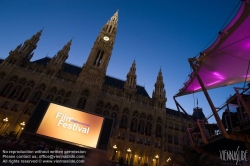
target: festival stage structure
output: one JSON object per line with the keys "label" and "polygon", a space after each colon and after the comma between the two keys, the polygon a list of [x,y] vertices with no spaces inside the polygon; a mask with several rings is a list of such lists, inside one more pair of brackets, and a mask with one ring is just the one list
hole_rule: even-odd
{"label": "festival stage structure", "polygon": [[[192,148],[199,152],[210,154],[219,155],[219,150],[237,150],[237,146],[244,150],[248,149],[248,153],[250,150],[250,84],[247,84],[250,80],[250,0],[243,0],[236,15],[226,27],[221,31],[219,33],[217,38],[212,45],[195,57],[188,60],[192,69],[188,80],[175,96],[173,97],[175,101],[178,111],[186,113],[185,109],[178,102],[176,98],[202,91],[206,98],[212,111],[212,116],[214,117],[216,124],[208,124],[210,116],[202,120],[193,121],[195,128],[188,128],[184,121],[183,121],[190,144]],[[238,83],[243,83],[244,87],[234,87],[235,94],[228,99],[220,108],[216,107],[213,102],[208,93],[208,90]]]}

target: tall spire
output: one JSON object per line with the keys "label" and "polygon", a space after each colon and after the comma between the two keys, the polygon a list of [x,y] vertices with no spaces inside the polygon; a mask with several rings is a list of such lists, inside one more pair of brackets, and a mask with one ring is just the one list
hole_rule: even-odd
{"label": "tall spire", "polygon": [[49,65],[47,65],[50,70],[56,71],[60,69],[63,65],[68,57],[68,53],[69,53],[72,42],[72,38],[65,46],[64,44],[64,47],[59,51],[58,52],[51,60],[48,64]]}
{"label": "tall spire", "polygon": [[102,30],[106,32],[106,33],[115,34],[116,34],[117,30],[118,22],[118,9],[115,14],[109,19],[111,20],[107,20],[109,21],[103,26]]}
{"label": "tall spire", "polygon": [[41,30],[38,32],[29,39],[24,42],[24,44],[22,44],[18,45],[15,49],[10,51],[9,54],[9,55],[6,59],[3,64],[6,63],[8,63],[14,65],[20,65],[24,66],[28,64],[26,63],[33,57],[34,53],[33,51],[36,49],[37,45],[38,42],[42,33],[42,30]]}
{"label": "tall spire", "polygon": [[34,50],[35,49],[36,49],[38,41],[40,40],[40,36],[41,36],[43,30],[41,30],[38,32],[29,39],[25,41],[23,45],[19,50],[21,56],[28,57]]}
{"label": "tall spire", "polygon": [[165,103],[167,99],[166,98],[166,92],[164,86],[163,78],[161,68],[160,69],[158,73],[157,79],[155,84],[155,88],[153,92],[152,96],[155,102],[154,102],[156,107],[158,108],[165,109]]}
{"label": "tall spire", "polygon": [[72,38],[60,51],[59,50],[57,54],[63,54],[68,57],[68,53],[69,53],[72,42]]}
{"label": "tall spire", "polygon": [[89,56],[86,63],[84,64],[85,68],[86,66],[91,67],[98,70],[103,72],[103,77],[106,73],[107,67],[108,67],[109,61],[111,57],[113,48],[115,41],[117,31],[118,23],[118,10],[102,28],[93,46]]}
{"label": "tall spire", "polygon": [[135,60],[134,60],[131,67],[130,66],[130,70],[128,74],[127,73],[127,78],[125,84],[124,83],[124,88],[132,91],[136,91],[136,83],[137,85],[136,80],[136,76],[137,78],[136,73],[136,64]]}

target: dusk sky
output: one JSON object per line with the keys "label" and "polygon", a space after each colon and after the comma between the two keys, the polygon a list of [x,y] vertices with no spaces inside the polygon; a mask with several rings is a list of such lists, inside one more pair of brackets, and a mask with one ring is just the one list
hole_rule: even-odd
{"label": "dusk sky", "polygon": [[[118,23],[118,32],[116,38],[112,55],[108,66],[107,75],[124,80],[134,60],[136,60],[136,64],[137,84],[144,86],[151,97],[158,72],[161,66],[168,101],[165,105],[169,108],[176,109],[173,99],[173,97],[183,86],[191,70],[188,62],[188,58],[194,57],[206,48],[211,45],[210,41],[217,38],[218,32],[228,24],[238,10],[241,3],[239,0],[211,0],[207,1],[195,0],[187,1],[183,0],[179,1],[161,0],[63,0],[0,0],[0,58],[5,59],[8,55],[10,50],[15,49],[17,45],[22,43],[40,30],[44,29],[37,48],[33,57],[32,61],[42,58],[46,56],[53,57],[71,38],[73,40],[69,56],[66,62],[81,67],[85,63],[93,45],[102,27],[119,8]],[[176,98],[177,100],[188,113],[192,114],[192,110],[197,98],[199,101],[199,107],[203,108],[205,116],[211,113],[211,110],[202,92]],[[222,105],[230,94],[234,94],[232,86],[211,90],[209,92],[216,107]]]}

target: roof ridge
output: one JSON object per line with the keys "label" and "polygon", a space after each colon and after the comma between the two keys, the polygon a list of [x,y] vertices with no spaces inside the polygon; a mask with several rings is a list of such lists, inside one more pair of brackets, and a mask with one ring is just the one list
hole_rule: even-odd
{"label": "roof ridge", "polygon": [[74,64],[67,62],[65,62],[66,64],[71,65],[75,67],[83,68],[80,66],[78,66]]}
{"label": "roof ridge", "polygon": [[[118,80],[126,82],[125,81],[127,80],[124,80],[120,78],[119,78],[106,74],[106,76],[113,78]],[[139,84],[137,84],[135,85],[141,87],[145,89],[145,87]]]}

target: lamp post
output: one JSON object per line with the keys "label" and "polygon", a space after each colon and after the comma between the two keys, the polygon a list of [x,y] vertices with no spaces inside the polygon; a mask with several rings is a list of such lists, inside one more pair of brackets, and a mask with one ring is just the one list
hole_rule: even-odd
{"label": "lamp post", "polygon": [[171,160],[170,156],[166,161],[168,162],[172,161]]}
{"label": "lamp post", "polygon": [[[129,147],[127,150],[127,159],[126,163],[128,164],[128,159],[131,152],[131,149]],[[129,158],[129,160],[130,160],[130,159]]]}
{"label": "lamp post", "polygon": [[[7,116],[4,120],[3,118],[2,126],[1,124],[0,130],[3,126],[3,134],[4,132],[7,128],[6,123],[7,125],[8,120]],[[6,128],[4,131],[4,127]],[[5,125],[6,126],[4,126],[4,125]]]}
{"label": "lamp post", "polygon": [[0,130],[4,124],[8,122],[8,118],[6,117],[7,118],[3,119],[3,121],[0,127]]}
{"label": "lamp post", "polygon": [[112,160],[115,161],[115,158],[117,146],[115,144],[113,147],[113,150],[114,148]]}
{"label": "lamp post", "polygon": [[17,135],[19,137],[21,133],[21,130],[23,130],[25,125],[25,122],[21,122],[23,123],[20,123],[20,127],[18,132]]}
{"label": "lamp post", "polygon": [[157,166],[157,163],[159,158],[158,154],[155,156],[156,160],[156,166]]}

